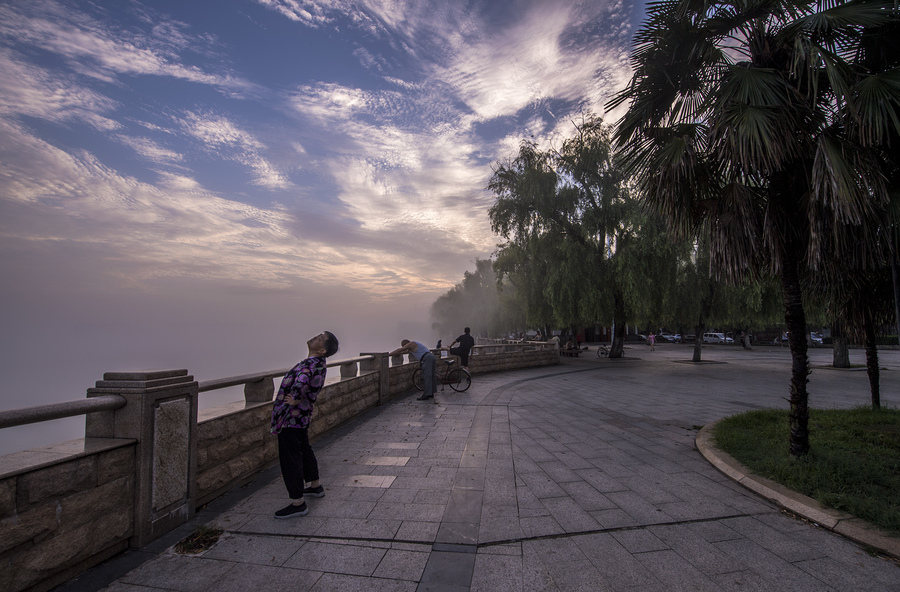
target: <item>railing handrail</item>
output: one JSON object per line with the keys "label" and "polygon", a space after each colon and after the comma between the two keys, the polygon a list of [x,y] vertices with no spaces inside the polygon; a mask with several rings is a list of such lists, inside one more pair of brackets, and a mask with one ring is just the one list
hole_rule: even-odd
{"label": "railing handrail", "polygon": [[286,374],[291,368],[285,368],[264,372],[254,373],[218,379],[214,379],[198,382],[198,391],[201,393],[228,387],[255,382],[269,378],[274,378]]}
{"label": "railing handrail", "polygon": [[[56,403],[0,411],[0,429],[36,423],[102,411],[118,409],[125,406],[127,400],[119,395],[104,395],[90,398],[72,400]],[[291,368],[285,368],[265,372],[261,372],[198,382],[198,391],[203,392],[260,381],[265,379],[284,376]],[[375,355],[364,355],[351,358],[327,362],[328,368],[375,359]]]}
{"label": "railing handrail", "polygon": [[[199,392],[206,392],[223,388],[260,381],[269,378],[275,378],[283,376],[292,368],[287,366],[287,368],[235,376],[218,379],[214,379],[198,382],[198,388]],[[374,359],[375,355],[364,355],[351,358],[331,361],[327,362],[326,367],[330,368]]]}
{"label": "railing handrail", "polygon": [[118,409],[125,406],[127,400],[119,395],[105,395],[96,397],[43,405],[0,411],[0,429],[81,415],[101,411]]}

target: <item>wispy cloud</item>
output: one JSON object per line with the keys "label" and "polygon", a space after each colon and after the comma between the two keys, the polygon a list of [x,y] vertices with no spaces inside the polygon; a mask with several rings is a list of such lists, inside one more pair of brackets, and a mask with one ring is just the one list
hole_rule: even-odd
{"label": "wispy cloud", "polygon": [[120,124],[111,117],[117,106],[116,101],[91,90],[68,78],[56,76],[44,69],[22,62],[15,53],[7,49],[0,48],[0,114],[9,117],[25,116],[60,123],[79,121],[101,131],[111,131],[119,128]]}
{"label": "wispy cloud", "polygon": [[130,147],[139,155],[144,159],[152,163],[165,164],[177,163],[183,160],[183,155],[176,151],[161,146],[149,138],[135,137],[120,135],[118,138],[120,142]]}
{"label": "wispy cloud", "polygon": [[235,161],[251,169],[253,173],[254,184],[271,189],[282,189],[292,186],[289,180],[261,155],[265,148],[261,142],[248,132],[240,128],[233,122],[222,116],[213,114],[188,112],[180,121],[185,131],[206,146],[210,151],[214,151],[219,157]]}
{"label": "wispy cloud", "polygon": [[68,61],[74,69],[83,75],[115,84],[119,75],[141,75],[169,77],[206,85],[216,86],[228,93],[243,94],[253,93],[258,90],[255,85],[227,71],[214,73],[186,63],[182,52],[198,44],[208,44],[211,40],[202,36],[188,36],[183,33],[184,24],[161,18],[158,14],[144,17],[156,19],[149,33],[119,28],[107,21],[101,22],[84,12],[80,12],[53,0],[37,0],[26,3],[0,5],[0,38],[52,52]]}
{"label": "wispy cloud", "polygon": [[[601,26],[623,9],[618,3],[520,1],[501,15],[492,3],[428,3],[394,0],[256,0],[302,28],[354,28],[368,32],[354,41],[353,56],[374,76],[358,86],[338,78],[300,81],[291,89],[262,87],[229,69],[228,49],[213,35],[134,3],[128,6],[141,25],[124,26],[105,17],[105,9],[87,2],[80,11],[51,0],[0,6],[0,113],[6,133],[28,147],[29,163],[18,153],[2,164],[16,184],[9,197],[34,210],[35,230],[22,240],[53,236],[110,244],[123,260],[132,258],[144,278],[177,274],[291,283],[299,277],[291,262],[304,255],[312,260],[302,274],[317,281],[362,287],[387,296],[405,282],[410,290],[437,291],[456,282],[473,257],[489,255],[495,243],[486,214],[492,200],[485,190],[493,162],[513,154],[522,136],[533,134],[543,142],[558,134],[574,111],[598,108],[628,72],[622,44],[627,25]],[[103,132],[145,165],[144,175],[127,175],[87,151],[57,149],[17,121],[24,116],[58,123],[81,122]],[[148,102],[122,116],[131,79],[146,76],[209,87],[239,100],[216,104],[203,100],[160,108]],[[214,191],[204,186],[203,162],[230,163],[242,187]],[[51,54],[69,65],[68,71],[39,65],[36,54]],[[264,121],[259,111],[278,111],[284,121]],[[75,231],[68,226],[75,217],[90,223]],[[52,213],[41,220],[38,206]]]}
{"label": "wispy cloud", "polygon": [[[0,226],[0,238],[47,249],[76,248],[83,252],[103,253],[91,263],[82,262],[84,277],[107,282],[115,278],[122,284],[145,283],[159,278],[186,277],[285,287],[311,281],[328,285],[344,285],[387,297],[398,282],[417,286],[411,291],[433,291],[441,285],[440,274],[423,272],[421,263],[404,263],[399,253],[386,257],[370,249],[371,244],[341,244],[342,235],[320,230],[335,227],[332,214],[312,221],[316,226],[298,238],[297,214],[280,208],[264,209],[216,196],[189,177],[165,173],[161,188],[119,175],[87,154],[72,155],[48,145],[19,128],[0,120],[0,136],[7,140],[0,145],[0,191],[9,200],[4,207],[5,221]],[[397,241],[399,249],[415,247],[411,225],[405,239]],[[399,264],[385,277],[385,270],[393,259]],[[88,221],[92,232],[83,232]]]}

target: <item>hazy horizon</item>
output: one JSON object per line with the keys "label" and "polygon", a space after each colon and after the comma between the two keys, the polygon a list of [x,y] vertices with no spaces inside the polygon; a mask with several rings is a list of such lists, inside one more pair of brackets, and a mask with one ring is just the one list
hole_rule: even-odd
{"label": "hazy horizon", "polygon": [[[430,334],[429,306],[498,246],[487,215],[494,198],[486,189],[495,163],[513,157],[524,138],[546,148],[558,144],[584,112],[603,113],[603,104],[630,79],[628,52],[631,35],[643,14],[643,1],[452,0],[445,2],[358,0],[167,0],[116,2],[35,0],[0,4],[0,325],[2,332],[0,409],[78,398],[107,371],[183,367],[201,380],[289,366],[303,355],[305,338],[327,328],[340,336],[345,358],[370,349],[391,350],[402,337],[425,340],[454,338]],[[0,431],[0,439],[28,441],[32,430]]]}

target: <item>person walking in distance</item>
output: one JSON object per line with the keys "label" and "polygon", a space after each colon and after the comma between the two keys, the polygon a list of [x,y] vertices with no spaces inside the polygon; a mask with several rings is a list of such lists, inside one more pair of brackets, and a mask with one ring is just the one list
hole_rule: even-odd
{"label": "person walking in distance", "polygon": [[309,511],[303,496],[324,497],[324,487],[320,484],[317,460],[308,440],[308,430],[315,401],[324,384],[326,375],[326,359],[338,351],[339,345],[337,338],[326,330],[307,341],[308,357],[299,362],[285,375],[274,401],[271,423],[271,433],[277,434],[280,466],[291,504],[275,512],[275,517],[280,519],[306,515]]}
{"label": "person walking in distance", "polygon": [[436,358],[427,346],[419,342],[405,339],[401,341],[401,347],[394,350],[389,353],[390,356],[409,354],[416,360],[422,364],[424,387],[423,394],[417,400],[434,399],[435,371]]}
{"label": "person walking in distance", "polygon": [[[468,370],[468,360],[469,354],[475,344],[475,340],[470,334],[470,327],[464,327],[464,334],[460,335],[451,345],[448,350],[451,355],[459,356],[461,365],[464,369]],[[459,343],[459,347],[455,347],[453,346]]]}
{"label": "person walking in distance", "polygon": [[652,331],[647,339],[647,342],[650,347],[650,350],[653,351],[655,350],[655,335]]}

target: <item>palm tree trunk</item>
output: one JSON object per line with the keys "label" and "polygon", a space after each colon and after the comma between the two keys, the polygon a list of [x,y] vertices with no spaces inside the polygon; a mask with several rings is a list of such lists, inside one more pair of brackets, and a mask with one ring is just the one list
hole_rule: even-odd
{"label": "palm tree trunk", "polygon": [[608,358],[620,358],[624,357],[624,341],[626,326],[624,320],[625,316],[624,299],[623,295],[617,290],[614,294],[614,315],[615,320],[614,329],[614,334],[610,352]]}
{"label": "palm tree trunk", "polygon": [[832,330],[833,354],[833,368],[850,368],[848,342],[843,329],[843,322],[839,319],[835,319]]}
{"label": "palm tree trunk", "polygon": [[880,409],[880,375],[874,322],[869,307],[865,305],[864,316],[865,345],[867,372],[870,384],[872,409]]}
{"label": "palm tree trunk", "polygon": [[790,390],[790,410],[789,414],[790,434],[790,455],[798,457],[809,453],[809,435],[808,424],[809,416],[807,384],[810,371],[807,352],[806,325],[799,275],[800,249],[793,249],[792,252],[786,252],[782,262],[782,279],[783,301],[785,312],[785,320],[789,333],[789,342],[792,359]]}
{"label": "palm tree trunk", "polygon": [[698,364],[701,360],[702,344],[702,338],[706,328],[705,321],[709,317],[717,286],[717,282],[712,279],[709,279],[705,296],[701,300],[701,308],[695,335],[696,339],[693,352],[693,362]]}
{"label": "palm tree trunk", "polygon": [[894,295],[895,309],[895,321],[898,333],[898,343],[900,343],[900,264],[898,264],[898,257],[895,245],[895,249],[892,255],[892,279]]}

